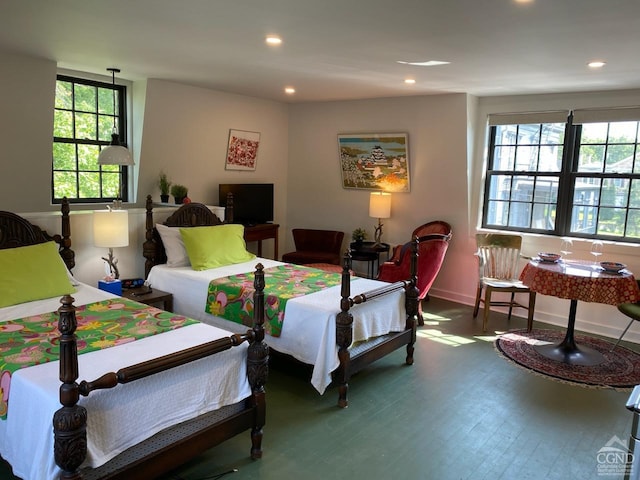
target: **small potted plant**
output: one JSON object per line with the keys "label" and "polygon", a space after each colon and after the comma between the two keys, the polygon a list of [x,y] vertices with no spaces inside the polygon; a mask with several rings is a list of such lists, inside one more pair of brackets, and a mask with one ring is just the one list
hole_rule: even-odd
{"label": "small potted plant", "polygon": [[352,241],[357,244],[361,244],[367,237],[367,233],[365,229],[361,228],[356,228],[352,233]]}
{"label": "small potted plant", "polygon": [[170,190],[172,183],[165,172],[161,171],[159,175],[158,182],[158,186],[161,193],[160,197],[162,203],[168,203],[169,199]]}
{"label": "small potted plant", "polygon": [[171,187],[171,193],[174,197],[176,205],[177,204],[182,204],[184,200],[188,193],[188,189],[186,186],[178,184],[173,184]]}

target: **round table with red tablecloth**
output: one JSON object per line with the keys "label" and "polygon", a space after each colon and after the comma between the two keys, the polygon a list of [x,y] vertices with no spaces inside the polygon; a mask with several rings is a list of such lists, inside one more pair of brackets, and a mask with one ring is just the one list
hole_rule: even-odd
{"label": "round table with red tablecloth", "polygon": [[596,365],[603,361],[602,355],[598,352],[583,346],[576,345],[574,338],[575,318],[578,301],[601,303],[615,305],[640,301],[640,290],[632,273],[626,269],[618,273],[608,273],[598,265],[591,262],[577,260],[573,261],[564,260],[554,263],[532,260],[524,267],[519,279],[532,290],[538,293],[571,300],[567,331],[564,339],[559,345],[537,345],[536,350],[543,355],[557,361],[578,365]]}

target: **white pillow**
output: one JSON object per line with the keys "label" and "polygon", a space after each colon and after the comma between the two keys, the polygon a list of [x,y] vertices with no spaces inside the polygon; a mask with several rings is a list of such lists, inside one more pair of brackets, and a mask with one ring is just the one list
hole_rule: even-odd
{"label": "white pillow", "polygon": [[170,267],[178,267],[189,266],[190,264],[189,258],[181,235],[179,227],[171,227],[161,224],[156,224],[156,228],[162,240],[165,250],[167,258],[167,262],[166,265]]}

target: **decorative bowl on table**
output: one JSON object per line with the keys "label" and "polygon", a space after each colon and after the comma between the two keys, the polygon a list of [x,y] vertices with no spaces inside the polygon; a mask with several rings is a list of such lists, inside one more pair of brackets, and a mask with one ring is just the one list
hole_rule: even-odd
{"label": "decorative bowl on table", "polygon": [[619,273],[626,268],[626,264],[621,263],[617,262],[606,261],[602,261],[601,263],[600,261],[600,266],[608,273]]}
{"label": "decorative bowl on table", "polygon": [[538,258],[543,262],[554,263],[559,261],[561,257],[561,255],[556,253],[546,252],[539,252],[538,254]]}

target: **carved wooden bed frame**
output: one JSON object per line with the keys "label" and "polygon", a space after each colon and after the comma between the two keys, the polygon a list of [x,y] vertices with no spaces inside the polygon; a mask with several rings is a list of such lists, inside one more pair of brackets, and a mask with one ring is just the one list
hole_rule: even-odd
{"label": "carved wooden bed frame", "polygon": [[[338,346],[339,367],[334,371],[334,381],[339,386],[338,406],[344,408],[348,406],[348,383],[351,376],[371,363],[405,345],[407,353],[405,361],[406,365],[412,365],[418,315],[417,262],[417,240],[414,240],[412,248],[411,275],[409,279],[391,284],[350,298],[350,279],[351,259],[349,253],[345,253],[341,281],[341,298],[336,321],[336,342]],[[355,348],[350,348],[353,338],[353,317],[349,310],[354,306],[401,289],[405,290],[406,328],[400,332],[394,332],[360,344]],[[190,203],[181,206],[162,223],[170,227],[189,227],[225,224],[205,205],[198,203]],[[145,266],[145,277],[154,265],[165,263],[166,257],[160,236],[155,228],[152,197],[148,195],[146,203],[146,240],[143,246],[143,254],[146,259]],[[233,212],[226,208],[225,219],[233,218]],[[228,199],[227,205],[233,205],[232,199]]]}
{"label": "carved wooden bed frame", "polygon": [[[254,327],[243,334],[235,334],[154,359],[126,367],[114,372],[109,372],[92,381],[78,381],[78,358],[75,332],[77,325],[72,297],[67,295],[62,298],[59,311],[60,351],[60,402],[62,406],[55,414],[53,419],[55,463],[62,469],[60,479],[107,478],[111,479],[154,478],[193,458],[204,451],[246,430],[250,430],[251,442],[250,458],[257,459],[262,456],[262,440],[266,414],[265,384],[267,379],[269,349],[264,340],[264,282],[263,265],[257,264],[255,273]],[[129,449],[97,469],[79,469],[87,454],[86,428],[88,411],[78,403],[80,395],[87,396],[94,390],[110,388],[137,380],[232,348],[248,341],[247,358],[247,377],[253,393],[242,401],[239,410],[222,419],[210,413],[168,429]],[[40,243],[53,240],[60,244],[60,253],[70,270],[74,264],[74,253],[71,249],[69,211],[69,205],[65,198],[62,204],[62,235],[51,236],[23,218],[10,212],[0,212],[0,248],[11,248]]]}

